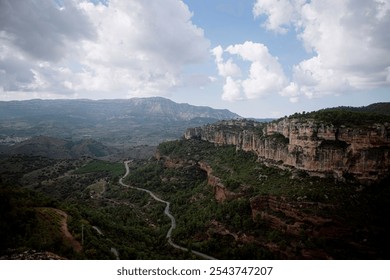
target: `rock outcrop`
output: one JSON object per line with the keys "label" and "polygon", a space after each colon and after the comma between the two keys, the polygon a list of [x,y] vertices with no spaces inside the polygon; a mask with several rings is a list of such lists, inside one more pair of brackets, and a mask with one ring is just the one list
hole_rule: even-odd
{"label": "rock outcrop", "polygon": [[279,197],[270,195],[262,195],[251,198],[250,201],[252,212],[252,216],[254,220],[260,219],[263,221],[267,222],[270,227],[286,233],[290,235],[298,236],[304,234],[314,237],[326,236],[328,238],[336,238],[348,233],[349,231],[337,221],[333,218],[325,217],[313,213],[323,210],[327,211],[329,213],[335,206],[333,205],[315,202],[293,201],[287,199],[283,197]]}
{"label": "rock outcrop", "polygon": [[363,184],[368,184],[380,180],[388,175],[390,170],[390,123],[380,123],[362,127],[342,126],[338,127],[308,119],[302,120],[290,118],[285,118],[279,121],[270,123],[261,123],[253,121],[241,120],[222,121],[214,124],[188,129],[183,136],[187,139],[200,139],[220,145],[234,145],[239,149],[255,152],[263,162],[286,168],[293,168],[305,171],[312,175],[324,177],[331,176],[340,179],[354,179]]}
{"label": "rock outcrop", "polygon": [[242,194],[233,192],[228,190],[219,177],[215,176],[212,172],[212,168],[206,162],[201,161],[199,164],[200,169],[206,172],[207,174],[208,185],[212,186],[214,189],[214,193],[215,199],[219,202],[224,202],[225,200],[229,200],[237,198],[241,196],[242,196]]}

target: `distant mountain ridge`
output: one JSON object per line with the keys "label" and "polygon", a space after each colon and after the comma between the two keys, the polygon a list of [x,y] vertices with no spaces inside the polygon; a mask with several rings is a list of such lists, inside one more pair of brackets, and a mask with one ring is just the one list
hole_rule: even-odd
{"label": "distant mountain ridge", "polygon": [[153,97],[149,98],[114,99],[94,100],[83,99],[53,100],[44,100],[38,99],[22,101],[0,101],[0,119],[10,119],[30,116],[33,117],[55,114],[66,115],[71,117],[88,118],[94,118],[97,120],[115,118],[127,116],[150,118],[164,118],[170,120],[178,120],[187,121],[196,118],[227,119],[236,118],[240,118],[240,116],[225,109],[214,109],[210,107],[190,105],[186,103],[176,103],[168,99],[160,97]]}
{"label": "distant mountain ridge", "polygon": [[156,145],[162,141],[180,138],[186,128],[214,122],[218,120],[240,118],[240,116],[227,110],[176,103],[168,99],[159,97],[146,98],[119,99],[107,100],[88,100],[84,99],[74,100],[33,100],[0,102],[0,137],[4,138],[8,136],[17,137],[29,137],[42,135],[76,141],[88,138],[92,138],[105,144],[113,146],[138,145]]}

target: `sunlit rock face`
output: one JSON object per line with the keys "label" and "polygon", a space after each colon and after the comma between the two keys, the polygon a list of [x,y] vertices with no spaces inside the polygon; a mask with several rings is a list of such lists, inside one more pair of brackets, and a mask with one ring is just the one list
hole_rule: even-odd
{"label": "sunlit rock face", "polygon": [[239,149],[255,152],[263,162],[285,168],[293,168],[308,172],[309,174],[324,177],[329,175],[341,180],[354,179],[363,184],[370,184],[383,178],[389,174],[390,160],[390,124],[384,123],[367,126],[355,127],[345,125],[337,127],[312,120],[302,120],[287,118],[275,122],[269,123],[261,123],[245,120],[238,120],[224,121],[202,127],[190,128],[185,132],[184,137],[188,139],[196,138],[220,145],[234,145]]}

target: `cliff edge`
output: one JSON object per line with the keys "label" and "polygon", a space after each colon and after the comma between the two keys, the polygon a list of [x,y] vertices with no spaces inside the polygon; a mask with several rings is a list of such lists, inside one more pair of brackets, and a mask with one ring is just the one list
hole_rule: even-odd
{"label": "cliff edge", "polygon": [[222,121],[201,127],[187,129],[184,135],[184,139],[199,139],[220,145],[234,145],[238,149],[254,152],[262,162],[284,168],[292,168],[306,172],[311,175],[323,177],[334,177],[340,180],[354,180],[367,185],[379,181],[388,176],[390,168],[390,122],[373,122],[363,125],[349,124],[339,124],[335,125],[312,118],[302,118],[286,117],[270,123],[262,123],[249,120],[238,120]]}

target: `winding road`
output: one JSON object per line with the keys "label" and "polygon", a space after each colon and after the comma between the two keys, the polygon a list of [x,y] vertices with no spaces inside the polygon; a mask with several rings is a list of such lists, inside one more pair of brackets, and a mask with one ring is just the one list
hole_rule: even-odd
{"label": "winding road", "polygon": [[171,239],[172,232],[176,227],[176,220],[172,214],[170,212],[170,202],[163,200],[158,197],[152,192],[149,190],[142,188],[134,187],[123,183],[123,179],[128,176],[129,172],[129,168],[128,163],[132,161],[125,161],[124,164],[126,169],[126,173],[123,177],[119,179],[119,184],[125,187],[134,189],[146,192],[155,200],[162,203],[166,204],[166,206],[164,210],[164,214],[170,218],[171,222],[171,226],[168,231],[166,237],[170,245],[175,248],[186,252],[190,251],[192,253],[204,259],[215,260],[215,258],[197,251],[191,250],[187,248],[180,246],[173,242],[172,237]]}

